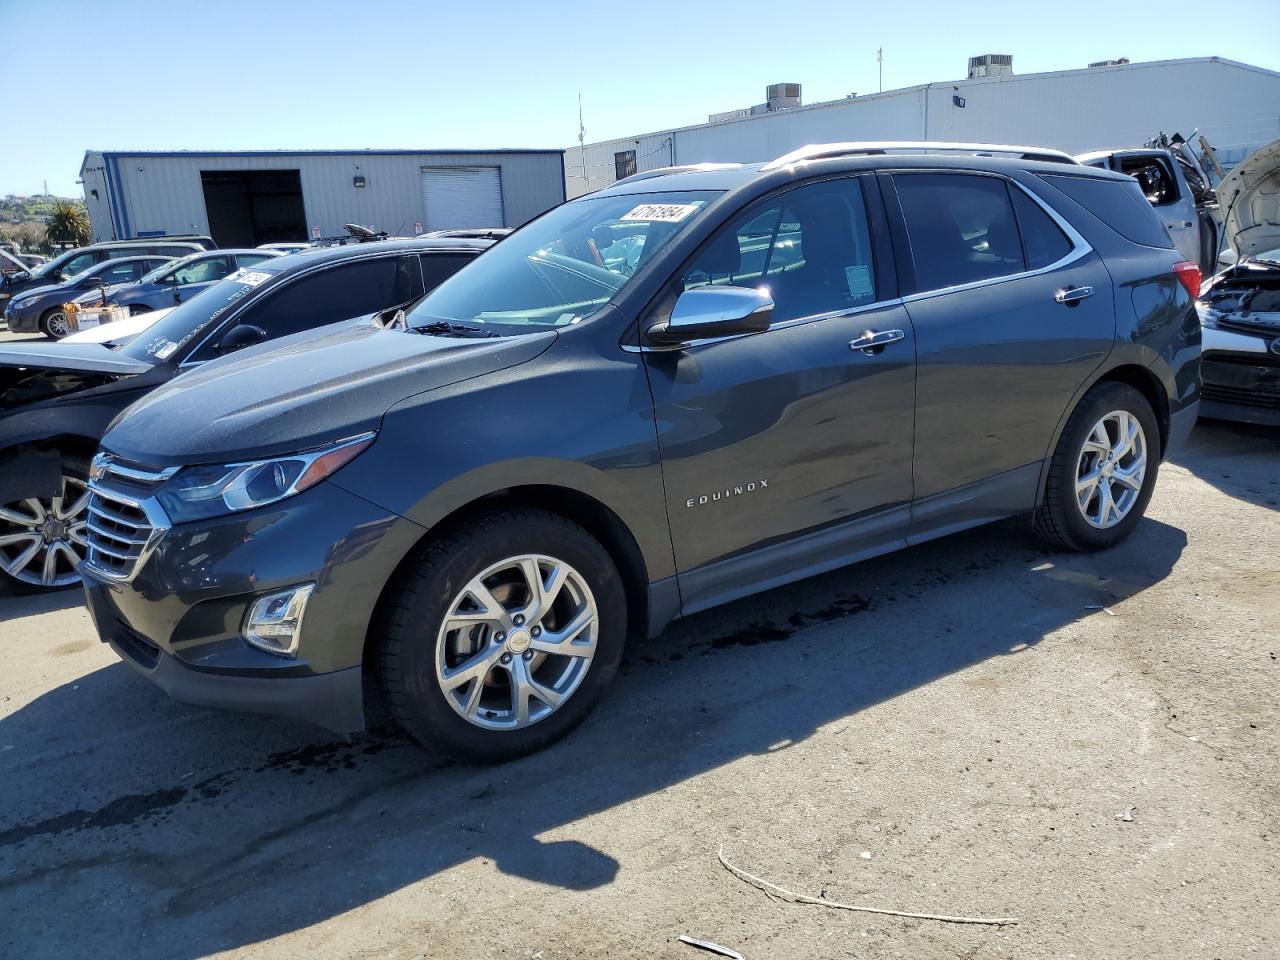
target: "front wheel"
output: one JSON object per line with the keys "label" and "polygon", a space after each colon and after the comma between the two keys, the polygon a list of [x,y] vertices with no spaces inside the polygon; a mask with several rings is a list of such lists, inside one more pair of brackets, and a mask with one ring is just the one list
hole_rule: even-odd
{"label": "front wheel", "polygon": [[402,576],[384,616],[380,656],[382,682],[393,717],[418,741],[439,747],[464,762],[496,762],[535,752],[563,736],[583,720],[616,672],[623,651],[627,626],[625,591],[609,553],[583,528],[559,515],[537,510],[511,509],[479,517],[428,545]]}
{"label": "front wheel", "polygon": [[39,324],[41,331],[49,338],[55,340],[61,340],[71,333],[65,311],[59,306],[45,311],[40,317]]}
{"label": "front wheel", "polygon": [[1053,546],[1082,551],[1094,551],[1110,547],[1127,537],[1140,520],[1152,495],[1161,455],[1159,430],[1150,404],[1138,390],[1126,384],[1109,382],[1096,385],[1086,393],[1069,419],[1052,457],[1043,502],[1035,514],[1036,531]]}
{"label": "front wheel", "polygon": [[85,552],[89,497],[87,467],[83,461],[64,457],[60,491],[58,496],[26,499],[0,505],[0,571],[16,586],[27,591],[60,589],[80,583],[79,565]]}

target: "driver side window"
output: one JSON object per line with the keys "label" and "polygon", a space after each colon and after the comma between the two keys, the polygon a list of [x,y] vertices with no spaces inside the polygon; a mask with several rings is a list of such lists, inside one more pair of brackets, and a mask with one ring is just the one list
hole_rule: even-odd
{"label": "driver side window", "polygon": [[856,177],[807,184],[755,204],[720,231],[703,250],[683,279],[684,290],[707,285],[727,285],[768,288],[774,300],[774,323],[855,308],[875,301],[871,244],[861,185]]}

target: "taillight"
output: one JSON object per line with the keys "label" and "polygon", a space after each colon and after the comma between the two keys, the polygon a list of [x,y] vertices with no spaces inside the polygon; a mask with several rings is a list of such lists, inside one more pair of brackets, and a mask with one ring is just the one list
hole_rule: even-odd
{"label": "taillight", "polygon": [[1199,298],[1202,276],[1199,266],[1188,261],[1182,261],[1174,265],[1173,270],[1175,275],[1193,299]]}

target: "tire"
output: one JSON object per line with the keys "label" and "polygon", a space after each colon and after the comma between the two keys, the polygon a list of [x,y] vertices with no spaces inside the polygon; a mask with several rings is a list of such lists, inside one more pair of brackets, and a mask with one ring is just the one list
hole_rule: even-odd
{"label": "tire", "polygon": [[39,322],[40,331],[47,337],[53,340],[60,340],[69,335],[70,329],[67,324],[66,316],[61,306],[57,306],[46,310],[41,316]]}
{"label": "tire", "polygon": [[[1127,537],[1141,520],[1153,492],[1161,456],[1159,429],[1150,404],[1138,390],[1123,383],[1103,382],[1088,390],[1071,415],[1051,459],[1043,501],[1034,514],[1035,531],[1053,547],[1079,551],[1096,551],[1112,547]],[[1116,439],[1126,416],[1140,428],[1130,452],[1115,459],[1115,454],[1123,445]],[[1142,447],[1143,466],[1139,477],[1135,471],[1139,440]],[[1108,452],[1104,455],[1098,428],[1105,430]],[[1108,510],[1106,496],[1111,498],[1112,507]]]}
{"label": "tire", "polygon": [[[84,531],[87,518],[87,496],[88,464],[83,458],[68,454],[62,458],[63,498],[33,498],[0,505],[0,577],[7,586],[24,593],[47,592],[76,587],[81,581],[77,568],[84,555]],[[49,532],[61,534],[53,540],[45,538],[43,521],[51,514],[59,526]],[[44,563],[52,549],[55,555],[52,568],[46,568]],[[63,515],[79,504],[84,505],[71,516]],[[20,562],[34,546],[34,553],[24,562]],[[51,569],[54,577],[46,578],[46,569]],[[55,513],[55,499],[61,504]]]}
{"label": "tire", "polygon": [[[583,528],[559,515],[536,509],[515,508],[478,516],[423,547],[398,576],[382,614],[378,667],[388,706],[395,720],[413,737],[466,763],[499,762],[535,752],[564,736],[585,718],[619,668],[628,625],[625,592],[615,565],[605,548]],[[533,593],[531,569],[554,602],[540,615]],[[571,628],[554,655],[545,649],[572,624],[585,622],[594,608],[595,624],[577,632]],[[518,690],[540,689],[548,698],[518,696]],[[586,645],[594,637],[594,648],[584,663]],[[525,703],[523,723],[518,703]],[[537,687],[522,685],[530,677]]]}

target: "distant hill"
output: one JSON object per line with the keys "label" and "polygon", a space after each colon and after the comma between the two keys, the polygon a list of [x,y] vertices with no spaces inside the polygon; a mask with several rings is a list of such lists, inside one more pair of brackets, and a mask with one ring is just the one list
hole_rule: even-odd
{"label": "distant hill", "polygon": [[82,201],[77,198],[64,198],[50,195],[22,196],[8,195],[0,199],[0,240],[17,243],[22,250],[30,252],[49,252],[45,237],[46,226],[56,205],[62,201],[83,207]]}

